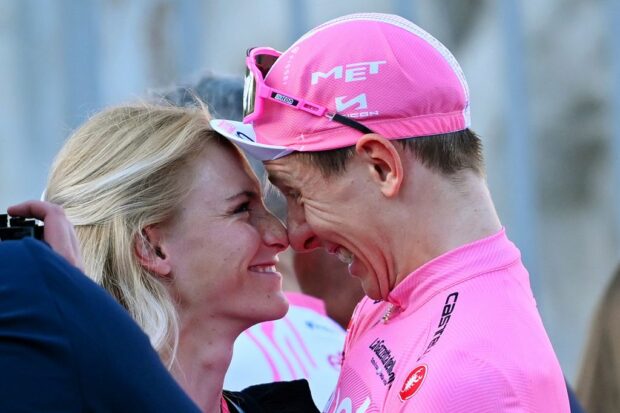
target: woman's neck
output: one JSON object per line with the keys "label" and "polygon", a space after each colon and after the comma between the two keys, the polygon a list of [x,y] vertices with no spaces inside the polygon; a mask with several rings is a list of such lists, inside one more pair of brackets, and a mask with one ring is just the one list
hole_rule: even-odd
{"label": "woman's neck", "polygon": [[232,357],[233,343],[242,330],[233,331],[228,324],[210,320],[210,324],[205,327],[204,322],[200,326],[192,323],[182,323],[178,348],[171,372],[177,381],[184,390],[201,409],[205,413],[220,413],[220,407],[224,378]]}

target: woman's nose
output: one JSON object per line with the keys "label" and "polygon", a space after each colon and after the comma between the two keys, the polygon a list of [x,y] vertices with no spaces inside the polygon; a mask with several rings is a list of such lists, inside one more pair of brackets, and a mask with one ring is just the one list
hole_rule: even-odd
{"label": "woman's nose", "polygon": [[262,236],[266,245],[274,247],[279,251],[285,250],[289,245],[289,241],[287,231],[283,224],[274,216],[270,213],[266,211],[266,216],[263,221]]}

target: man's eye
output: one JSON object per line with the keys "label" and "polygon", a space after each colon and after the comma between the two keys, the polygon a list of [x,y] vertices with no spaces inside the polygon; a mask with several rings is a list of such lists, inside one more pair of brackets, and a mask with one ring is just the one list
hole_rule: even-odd
{"label": "man's eye", "polygon": [[250,207],[250,202],[245,202],[236,207],[233,212],[236,214],[250,212],[251,208]]}
{"label": "man's eye", "polygon": [[286,194],[287,197],[296,201],[300,200],[301,198],[301,193],[297,191],[291,191]]}

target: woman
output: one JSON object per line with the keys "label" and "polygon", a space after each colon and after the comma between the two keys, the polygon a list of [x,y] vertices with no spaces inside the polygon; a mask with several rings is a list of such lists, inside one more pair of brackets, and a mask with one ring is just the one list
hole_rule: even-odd
{"label": "woman", "polygon": [[179,383],[205,413],[234,410],[234,401],[222,401],[222,383],[232,355],[233,342],[240,333],[255,323],[280,318],[286,313],[288,305],[281,291],[281,277],[275,268],[278,253],[288,248],[286,229],[265,209],[258,180],[239,151],[211,130],[205,110],[143,105],[113,108],[93,117],[73,134],[55,160],[48,183],[46,199],[62,206],[75,228],[82,250],[85,272],[114,295],[150,337],[152,343]]}

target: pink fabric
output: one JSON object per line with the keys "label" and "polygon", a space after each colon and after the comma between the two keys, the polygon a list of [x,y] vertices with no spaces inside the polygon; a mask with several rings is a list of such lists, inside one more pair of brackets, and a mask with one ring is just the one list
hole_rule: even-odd
{"label": "pink fabric", "polygon": [[[528,274],[521,262],[519,250],[501,233],[464,246],[438,257],[412,273],[391,292],[387,302],[374,302],[366,298],[358,305],[348,332],[342,369],[337,388],[326,411],[330,413],[401,412],[546,412],[569,412],[568,398],[562,372],[539,315],[530,288]],[[390,305],[395,307],[386,322],[382,322]]]}
{"label": "pink fabric", "polygon": [[[281,55],[266,76],[264,84],[300,102],[305,101],[330,113],[337,113],[355,120],[387,138],[394,139],[433,135],[462,130],[470,126],[469,91],[463,72],[453,55],[437,40],[413,23],[393,14],[366,13],[340,17],[311,30]],[[294,151],[319,151],[351,146],[362,136],[361,132],[323,116],[319,116],[264,98],[260,104],[264,110],[252,122],[253,127],[237,122],[215,119],[210,122],[213,128],[239,145],[252,156],[261,160],[277,159]]]}
{"label": "pink fabric", "polygon": [[[267,85],[358,120],[374,131],[390,138],[431,135],[465,129],[469,123],[469,100],[467,87],[462,71],[449,51],[435,39],[414,24],[398,16],[374,13],[345,16],[327,23],[311,31],[288,49],[276,62],[264,80]],[[353,145],[362,134],[358,131],[329,120],[270,101],[264,101],[264,114],[253,122],[257,143],[288,147],[300,151],[317,151]]]}
{"label": "pink fabric", "polygon": [[302,293],[290,292],[285,292],[285,295],[290,304],[297,307],[304,308],[315,311],[317,313],[323,316],[327,316],[325,304],[322,300]]}

